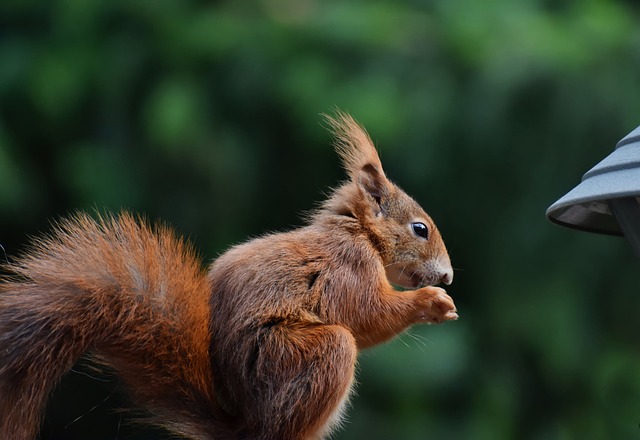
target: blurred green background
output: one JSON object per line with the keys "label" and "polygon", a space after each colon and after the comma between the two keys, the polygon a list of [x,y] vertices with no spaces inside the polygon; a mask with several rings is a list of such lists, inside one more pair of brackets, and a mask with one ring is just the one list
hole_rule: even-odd
{"label": "blurred green background", "polygon": [[[461,320],[440,326],[417,327],[388,344],[361,354],[357,389],[347,423],[336,439],[640,439],[640,270],[628,244],[622,239],[571,231],[548,223],[544,214],[549,205],[579,182],[581,175],[612,151],[617,141],[640,124],[640,15],[635,2],[549,0],[405,0],[279,0],[210,2],[178,0],[3,0],[0,4],[0,241],[9,259],[23,250],[29,236],[48,231],[50,221],[79,209],[129,209],[169,223],[194,242],[207,261],[245,238],[302,225],[302,214],[315,206],[344,177],[319,114],[340,107],[365,125],[378,145],[388,175],[420,202],[439,224],[456,269],[455,283],[447,289],[457,302]],[[128,403],[114,377],[97,377],[79,365],[54,392],[40,438],[45,439],[141,439],[166,437],[135,424],[129,414],[117,411]]]}

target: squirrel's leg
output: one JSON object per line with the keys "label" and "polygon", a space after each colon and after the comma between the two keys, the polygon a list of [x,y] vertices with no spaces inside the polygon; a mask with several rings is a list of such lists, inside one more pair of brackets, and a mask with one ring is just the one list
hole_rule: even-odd
{"label": "squirrel's leg", "polygon": [[260,337],[258,357],[255,366],[254,393],[255,411],[248,412],[248,437],[264,439],[320,439],[340,422],[340,413],[348,398],[353,379],[357,350],[355,340],[349,331],[340,326],[312,323],[284,321],[264,329]]}
{"label": "squirrel's leg", "polygon": [[370,347],[388,340],[400,333],[413,324],[422,323],[441,323],[448,320],[454,320],[458,318],[454,302],[444,289],[438,287],[428,286],[413,290],[399,292],[389,285],[381,293],[377,301],[371,301],[368,305],[367,315],[369,319],[364,322],[359,322],[353,330],[360,349]]}

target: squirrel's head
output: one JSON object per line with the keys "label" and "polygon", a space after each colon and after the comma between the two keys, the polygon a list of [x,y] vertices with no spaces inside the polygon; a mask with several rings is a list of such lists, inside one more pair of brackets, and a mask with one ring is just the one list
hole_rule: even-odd
{"label": "squirrel's head", "polygon": [[426,214],[419,204],[385,176],[378,154],[370,138],[364,129],[357,124],[352,117],[341,112],[337,112],[335,117],[325,116],[336,136],[336,149],[350,178],[350,182],[341,187],[324,206],[335,212],[355,218],[364,232],[381,255],[388,279],[391,283],[407,288],[416,288],[427,285],[451,284],[453,277],[453,271],[447,251],[441,236],[430,216]]}

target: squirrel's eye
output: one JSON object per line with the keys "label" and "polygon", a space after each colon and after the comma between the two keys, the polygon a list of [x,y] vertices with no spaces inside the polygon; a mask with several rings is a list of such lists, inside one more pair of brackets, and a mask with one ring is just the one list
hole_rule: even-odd
{"label": "squirrel's eye", "polygon": [[416,235],[425,239],[428,239],[429,232],[427,226],[423,223],[419,222],[415,222],[411,224],[412,229]]}

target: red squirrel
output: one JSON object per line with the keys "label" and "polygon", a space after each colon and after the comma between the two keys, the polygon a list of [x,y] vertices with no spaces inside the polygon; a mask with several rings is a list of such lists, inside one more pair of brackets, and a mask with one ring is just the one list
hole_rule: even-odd
{"label": "red squirrel", "polygon": [[340,423],[353,385],[357,354],[361,350],[389,340],[415,323],[439,323],[458,318],[453,300],[436,284],[451,284],[453,272],[448,253],[435,223],[413,199],[387,179],[370,136],[346,113],[326,117],[336,138],[336,149],[349,176],[315,212],[305,227],[257,238],[231,248],[205,270],[191,246],[163,225],[154,226],[128,213],[98,215],[96,219],[82,213],[59,222],[49,236],[35,240],[27,253],[5,267],[9,274],[0,281],[0,439],[27,440],[36,437],[48,396],[60,379],[83,356],[90,353],[97,362],[113,369],[127,388],[133,403],[146,411],[148,421],[180,436],[196,439],[319,439],[327,437]]}

